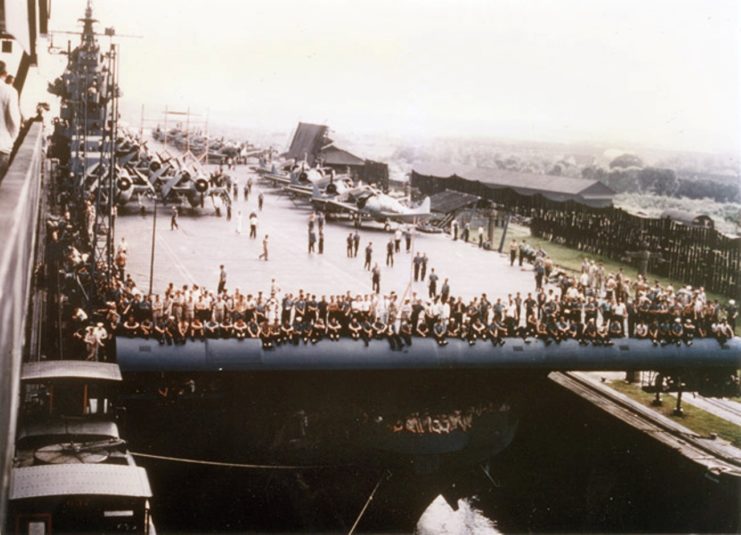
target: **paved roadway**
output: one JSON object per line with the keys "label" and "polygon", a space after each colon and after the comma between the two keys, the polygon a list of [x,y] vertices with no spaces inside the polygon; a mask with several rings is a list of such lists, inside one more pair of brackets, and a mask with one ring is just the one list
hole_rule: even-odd
{"label": "paved roadway", "polygon": [[[180,211],[179,230],[170,231],[170,207],[158,208],[153,292],[163,291],[169,281],[179,285],[196,283],[216,289],[219,264],[224,264],[228,274],[228,289],[238,288],[243,292],[268,291],[273,276],[284,291],[304,290],[320,295],[344,292],[365,293],[371,290],[371,274],[363,269],[363,250],[369,240],[373,242],[375,261],[382,267],[381,291],[403,293],[411,279],[411,254],[405,254],[402,239],[402,253],[395,256],[396,265],[392,268],[385,266],[386,243],[392,234],[383,231],[379,225],[370,223],[362,229],[358,258],[348,259],[345,254],[346,236],[353,228],[349,222],[330,222],[325,225],[325,255],[307,254],[307,225],[310,207],[293,201],[252,174],[256,183],[249,201],[244,200],[241,189],[234,207],[232,221],[217,217],[207,202],[205,209]],[[506,297],[508,293],[533,291],[534,285],[533,270],[509,266],[508,259],[503,255],[451,240],[448,236],[417,233],[412,250],[426,252],[429,258],[428,270],[434,267],[440,276],[439,288],[444,278],[449,277],[452,293],[467,298],[486,292],[489,298]],[[123,236],[128,244],[129,259],[128,268],[139,286],[145,291],[148,287],[153,215],[149,205],[145,217],[136,213],[136,204],[121,210],[116,229],[117,241]],[[253,211],[259,212],[258,239],[249,240],[248,214]],[[270,261],[258,261],[264,233],[270,234]],[[251,172],[243,165],[231,173],[242,185]],[[257,211],[257,193],[260,189],[266,194],[263,211]],[[412,290],[426,295],[426,284],[415,283]],[[236,232],[238,212],[242,212],[242,234]]]}
{"label": "paved roadway", "polygon": [[[723,398],[710,398],[691,393],[685,393],[682,398],[682,402],[696,407],[732,423],[737,426],[741,427],[741,403],[738,398],[731,399]],[[580,376],[587,378],[596,383],[599,382],[617,380],[625,380],[625,372],[616,372],[602,371],[600,372],[578,372]],[[670,392],[669,396],[675,399],[676,395]],[[675,403],[675,401],[666,401],[666,403]]]}

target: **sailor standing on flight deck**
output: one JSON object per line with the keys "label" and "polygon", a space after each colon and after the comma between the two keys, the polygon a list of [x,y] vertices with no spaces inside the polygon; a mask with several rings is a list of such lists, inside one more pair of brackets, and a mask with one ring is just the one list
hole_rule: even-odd
{"label": "sailor standing on flight deck", "polygon": [[[249,217],[250,231],[250,239],[255,239],[257,235],[256,233],[257,231],[257,215],[253,212],[252,212]],[[241,216],[241,211],[240,214]]]}
{"label": "sailor standing on flight deck", "polygon": [[171,219],[170,226],[171,230],[174,230],[179,229],[178,220],[178,208],[174,205],[171,210]]}
{"label": "sailor standing on flight deck", "polygon": [[217,296],[223,293],[226,287],[226,283],[227,275],[225,270],[224,265],[220,265],[219,282],[218,280]]}
{"label": "sailor standing on flight deck", "polygon": [[260,254],[259,259],[263,259],[268,262],[268,235],[266,234],[264,238],[262,243],[263,251],[261,255]]}
{"label": "sailor standing on flight deck", "polygon": [[314,252],[315,252],[316,234],[312,227],[309,231],[308,242],[308,253],[310,254]]}
{"label": "sailor standing on flight deck", "polygon": [[424,281],[425,277],[426,277],[428,258],[425,252],[422,254],[421,263],[420,276],[420,280]]}
{"label": "sailor standing on flight deck", "polygon": [[346,255],[349,259],[353,257],[353,234],[349,233],[346,240]]}
{"label": "sailor standing on flight deck", "polygon": [[[21,121],[20,111],[18,101],[18,94],[14,87],[5,83],[0,83],[0,181],[4,175],[9,165],[10,156],[14,142],[19,132]],[[0,80],[5,80],[8,75],[5,62],[0,61]]]}
{"label": "sailor standing on flight deck", "polygon": [[390,238],[387,244],[386,265],[392,267],[394,266],[394,249],[395,245],[394,240]]}
{"label": "sailor standing on flight deck", "polygon": [[412,232],[410,226],[408,225],[405,227],[404,234],[406,249],[406,253],[410,253],[411,249],[412,236]]}
{"label": "sailor standing on flight deck", "polygon": [[422,257],[420,252],[418,251],[413,259],[414,279],[416,283],[419,279],[419,275],[422,261]]}
{"label": "sailor standing on flight deck", "polygon": [[376,262],[372,270],[372,291],[379,295],[380,292],[380,283],[381,269]]}
{"label": "sailor standing on flight deck", "polygon": [[519,249],[519,246],[517,240],[513,239],[510,243],[509,249],[510,253],[510,265],[513,266],[516,259],[517,253]]}
{"label": "sailor standing on flight deck", "polygon": [[369,242],[365,249],[365,258],[364,269],[369,270],[371,270],[372,254],[373,250],[372,249],[372,242]]}
{"label": "sailor standing on flight deck", "polygon": [[435,272],[435,270],[433,267],[430,274],[428,278],[429,297],[432,298],[436,297],[437,293],[437,286],[438,276]]}
{"label": "sailor standing on flight deck", "polygon": [[357,257],[359,246],[360,240],[360,236],[357,230],[356,230],[353,236],[353,257]]}
{"label": "sailor standing on flight deck", "polygon": [[308,221],[308,231],[311,233],[313,231],[316,219],[316,212],[312,212],[309,216]]}

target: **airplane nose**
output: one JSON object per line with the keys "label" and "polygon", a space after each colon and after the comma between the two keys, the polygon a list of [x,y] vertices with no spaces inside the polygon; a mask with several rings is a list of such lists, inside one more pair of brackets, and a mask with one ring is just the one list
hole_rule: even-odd
{"label": "airplane nose", "polygon": [[132,185],[131,180],[128,179],[128,178],[122,177],[118,179],[117,188],[118,186],[119,191],[127,191]]}
{"label": "airplane nose", "polygon": [[197,179],[195,182],[195,189],[200,193],[205,193],[208,189],[208,181],[204,179],[200,178],[202,179]]}

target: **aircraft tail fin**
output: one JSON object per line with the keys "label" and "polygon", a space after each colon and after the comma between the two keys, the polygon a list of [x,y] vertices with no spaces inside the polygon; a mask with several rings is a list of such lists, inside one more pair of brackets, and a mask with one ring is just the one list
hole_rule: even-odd
{"label": "aircraft tail fin", "polygon": [[412,210],[415,215],[429,215],[431,208],[431,201],[428,195],[417,207]]}
{"label": "aircraft tail fin", "polygon": [[398,221],[411,222],[416,222],[423,221],[431,215],[431,202],[429,197],[426,197],[417,207],[410,209],[403,214],[393,213],[384,213],[387,217]]}

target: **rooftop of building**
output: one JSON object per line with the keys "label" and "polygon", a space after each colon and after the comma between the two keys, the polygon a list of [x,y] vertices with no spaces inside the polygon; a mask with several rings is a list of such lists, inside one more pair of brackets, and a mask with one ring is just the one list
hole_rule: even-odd
{"label": "rooftop of building", "polygon": [[413,165],[413,172],[422,176],[442,178],[458,178],[470,181],[476,181],[493,188],[509,188],[522,194],[542,193],[546,196],[550,194],[593,198],[598,197],[611,197],[615,195],[614,191],[600,181],[560,176],[543,175],[491,168],[476,167],[435,162],[421,162]]}

